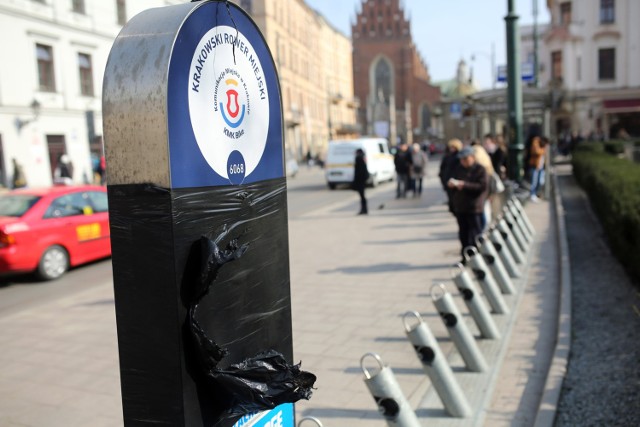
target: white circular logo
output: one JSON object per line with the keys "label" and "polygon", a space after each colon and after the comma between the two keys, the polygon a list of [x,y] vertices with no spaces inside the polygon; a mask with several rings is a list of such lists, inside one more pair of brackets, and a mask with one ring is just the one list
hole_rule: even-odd
{"label": "white circular logo", "polygon": [[262,65],[254,49],[245,37],[234,28],[227,26],[219,26],[207,31],[198,44],[191,63],[188,89],[189,112],[191,123],[198,146],[207,162],[216,173],[228,179],[233,184],[241,184],[246,176],[252,173],[258,165],[265,150],[269,125],[269,96]]}

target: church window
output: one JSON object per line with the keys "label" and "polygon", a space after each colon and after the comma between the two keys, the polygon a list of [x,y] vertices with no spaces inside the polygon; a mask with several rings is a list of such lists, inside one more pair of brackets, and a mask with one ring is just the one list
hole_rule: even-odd
{"label": "church window", "polygon": [[428,131],[431,126],[430,127],[431,121],[431,112],[428,106],[423,104],[421,112],[421,127],[423,131]]}
{"label": "church window", "polygon": [[375,91],[376,97],[385,103],[389,101],[391,92],[391,81],[392,71],[390,66],[388,62],[384,59],[380,59],[375,67]]}

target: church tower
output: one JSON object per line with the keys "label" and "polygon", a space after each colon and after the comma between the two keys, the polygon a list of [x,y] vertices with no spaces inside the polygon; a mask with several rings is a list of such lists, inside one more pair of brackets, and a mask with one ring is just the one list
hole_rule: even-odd
{"label": "church tower", "polygon": [[433,127],[431,113],[434,107],[440,100],[440,89],[431,85],[427,66],[417,50],[412,38],[410,17],[408,18],[399,0],[363,0],[352,27],[354,80],[354,93],[360,100],[359,121],[365,133],[389,138],[391,145],[395,145],[396,141],[411,142],[420,142],[429,138],[429,134]]}

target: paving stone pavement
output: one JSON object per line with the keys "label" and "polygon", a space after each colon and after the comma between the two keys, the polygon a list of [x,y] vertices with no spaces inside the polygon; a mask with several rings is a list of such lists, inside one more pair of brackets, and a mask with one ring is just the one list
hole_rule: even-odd
{"label": "paving stone pavement", "polygon": [[[322,420],[326,427],[386,426],[364,384],[359,360],[366,352],[376,352],[391,366],[405,395],[418,411],[424,425],[433,425],[425,416],[429,410],[420,410],[430,385],[403,330],[402,315],[409,310],[419,311],[455,365],[455,352],[431,300],[430,291],[433,284],[444,283],[455,296],[462,311],[466,312],[451,283],[451,266],[459,259],[456,223],[447,208],[436,177],[430,174],[422,198],[393,199],[394,185],[386,185],[369,192],[371,212],[368,216],[356,216],[358,201],[327,206],[289,221],[294,355],[304,368],[319,376],[312,399],[296,404],[297,417],[312,415]],[[110,282],[94,289],[0,319],[0,426],[122,426],[113,295]],[[494,351],[497,362],[486,376],[492,380],[480,386],[477,392],[487,407],[474,408],[476,425],[533,425],[555,341],[558,289],[558,259],[552,203],[528,204],[526,211],[538,232],[529,259],[527,280],[520,285],[521,292],[509,301],[514,312],[504,344]],[[453,371],[462,376],[460,365]]]}

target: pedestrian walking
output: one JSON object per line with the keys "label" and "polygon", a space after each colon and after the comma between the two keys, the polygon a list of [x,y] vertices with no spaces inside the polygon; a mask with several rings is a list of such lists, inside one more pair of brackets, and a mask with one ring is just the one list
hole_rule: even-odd
{"label": "pedestrian walking", "polygon": [[408,144],[402,142],[399,146],[394,158],[395,169],[397,177],[397,189],[396,198],[405,198],[408,189],[411,166],[411,154],[408,150]]}
{"label": "pedestrian walking", "polygon": [[452,191],[452,209],[458,223],[462,255],[465,248],[469,246],[475,246],[476,237],[482,233],[483,210],[488,188],[488,178],[485,169],[475,160],[474,148],[466,147],[457,155],[461,163],[455,170],[447,185]]}
{"label": "pedestrian walking", "polygon": [[531,180],[530,195],[530,200],[533,202],[540,202],[537,194],[539,186],[544,184],[545,177],[545,173],[544,169],[548,143],[549,142],[547,138],[537,136],[533,138],[530,149],[529,164]]}
{"label": "pedestrian walking", "polygon": [[483,209],[483,216],[482,227],[483,232],[492,219],[492,210],[491,199],[493,195],[492,188],[495,188],[493,181],[500,178],[494,175],[494,169],[492,163],[491,158],[485,149],[480,145],[474,145],[473,147],[475,160],[478,164],[484,168],[487,175],[488,188],[487,195],[484,202]]}
{"label": "pedestrian walking", "polygon": [[105,185],[106,183],[106,159],[104,155],[101,155],[100,160],[99,158],[98,172],[100,179],[100,185]]}
{"label": "pedestrian walking", "polygon": [[463,148],[462,142],[458,139],[452,139],[448,141],[446,152],[441,161],[439,173],[439,176],[443,189],[447,195],[447,202],[449,207],[449,211],[453,214],[453,209],[451,204],[452,198],[451,196],[453,191],[452,189],[448,187],[448,180],[453,177],[453,173],[460,163],[458,158],[458,154]]}
{"label": "pedestrian walking", "polygon": [[360,211],[357,215],[364,215],[368,214],[367,201],[365,195],[365,188],[370,175],[367,168],[365,154],[362,149],[357,149],[355,153],[354,172],[353,188],[357,191],[360,197],[361,205]]}
{"label": "pedestrian walking", "polygon": [[491,158],[492,165],[495,172],[502,179],[506,179],[506,151],[504,145],[504,140],[501,136],[495,137],[491,134],[486,134],[484,139],[483,146]]}
{"label": "pedestrian walking", "polygon": [[59,159],[58,164],[54,172],[54,183],[60,184],[69,185],[73,183],[73,165],[68,155],[66,154],[62,154]]}
{"label": "pedestrian walking", "polygon": [[428,160],[426,152],[422,150],[421,146],[417,142],[412,145],[411,159],[412,165],[410,175],[411,173],[411,178],[414,182],[414,197],[418,197],[421,196],[423,185],[423,179],[426,175]]}
{"label": "pedestrian walking", "polygon": [[22,166],[17,160],[18,159],[12,158],[13,169],[13,173],[12,188],[22,188],[27,186],[26,176]]}

